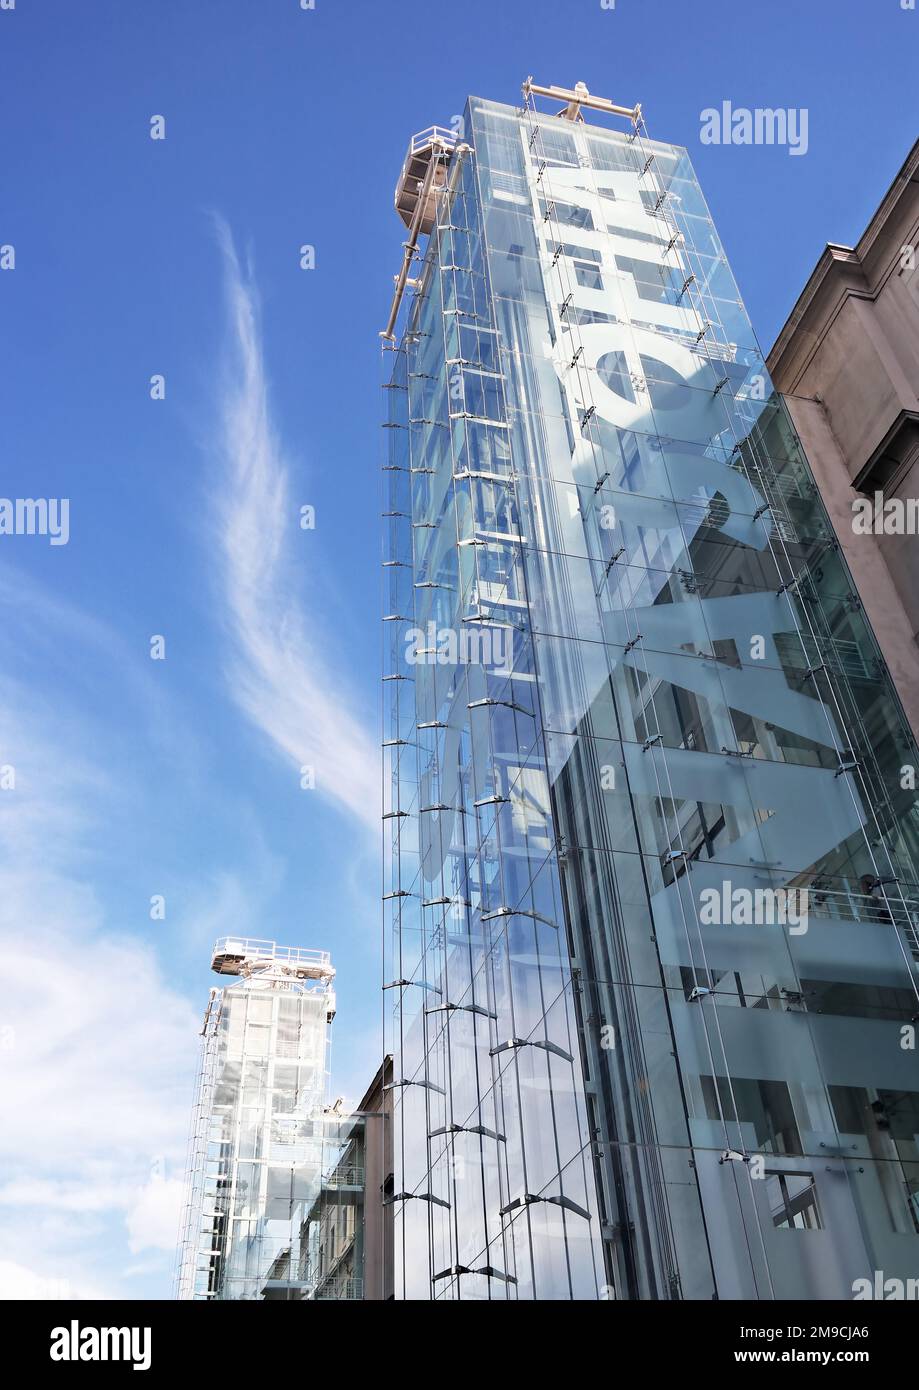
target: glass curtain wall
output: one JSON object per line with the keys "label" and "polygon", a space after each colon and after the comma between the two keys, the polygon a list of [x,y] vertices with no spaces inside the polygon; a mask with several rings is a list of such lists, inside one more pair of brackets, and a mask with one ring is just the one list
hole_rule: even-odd
{"label": "glass curtain wall", "polygon": [[417,292],[387,366],[385,669],[387,995],[393,1047],[397,1296],[416,1298],[847,1298],[855,1278],[919,1274],[919,1070],[911,1031],[918,1011],[915,748],[782,401],[775,394],[685,150],[645,138],[472,99],[465,114],[465,143],[450,157]]}
{"label": "glass curtain wall", "polygon": [[198,1104],[197,1139],[193,1148],[179,1297],[190,1299],[303,1299],[312,1279],[302,1238],[306,1216],[318,1192],[323,1168],[326,1123],[323,1109],[327,1091],[329,1016],[335,1004],[328,988],[250,978],[217,993],[205,1023],[204,1052]]}

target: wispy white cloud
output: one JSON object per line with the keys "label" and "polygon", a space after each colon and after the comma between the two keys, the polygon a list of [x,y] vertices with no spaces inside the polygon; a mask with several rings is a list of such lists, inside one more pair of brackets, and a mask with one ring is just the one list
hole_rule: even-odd
{"label": "wispy white cloud", "polygon": [[33,1268],[14,1261],[0,1259],[0,1300],[33,1301],[43,1302],[74,1299],[87,1300],[106,1300],[119,1295],[81,1276],[76,1279],[64,1276],[39,1274]]}
{"label": "wispy white cloud", "polygon": [[[177,882],[169,902],[180,902],[190,929],[179,939],[163,935],[143,915],[137,931],[136,903],[161,888],[162,867],[143,863],[145,819],[171,813],[170,802],[153,796],[145,780],[152,760],[177,771],[182,789],[208,778],[206,742],[130,639],[6,563],[0,569],[0,610],[16,661],[0,678],[0,764],[15,766],[15,789],[0,790],[0,946],[5,964],[0,1002],[0,1297],[124,1297],[124,1280],[168,1293],[201,1015],[176,981],[182,966],[231,921],[237,930],[257,927],[285,869],[252,825],[243,856],[201,865],[193,883]],[[374,832],[378,826],[378,756],[374,740],[346,704],[337,671],[343,660],[307,615],[285,540],[297,529],[288,501],[288,473],[270,423],[254,290],[223,235],[233,350],[222,398],[222,477],[215,493],[231,692],[253,722],[294,766],[314,765],[319,791]],[[161,952],[172,941],[168,971]]]}
{"label": "wispy white cloud", "polygon": [[184,1203],[185,1185],[181,1179],[154,1178],[135,1195],[127,1220],[131,1253],[154,1249],[164,1250],[174,1256],[176,1248],[176,1235],[178,1231]]}
{"label": "wispy white cloud", "polygon": [[354,711],[354,699],[342,674],[348,664],[348,652],[335,649],[334,638],[308,612],[300,592],[288,540],[296,534],[300,512],[290,501],[289,469],[271,414],[260,327],[258,298],[250,268],[242,268],[225,222],[215,219],[223,259],[230,330],[230,350],[220,400],[220,472],[214,491],[226,608],[226,625],[231,647],[226,672],[232,694],[251,721],[264,732],[297,773],[303,765],[315,769],[316,791],[376,832],[379,827],[380,780],[377,742]]}
{"label": "wispy white cloud", "polygon": [[[0,1004],[0,1172],[0,1297],[112,1297],[111,1259],[146,1248],[158,1253],[176,1240],[175,1191],[182,1168],[195,1061],[198,1013],[162,973],[153,941],[112,930],[104,901],[104,855],[99,844],[123,790],[82,751],[99,745],[98,729],[59,698],[52,710],[34,688],[9,680],[0,683],[0,749],[15,768],[16,786],[0,792],[0,946],[6,967]],[[163,1226],[174,1222],[168,1241]]]}
{"label": "wispy white cloud", "polygon": [[[3,1058],[3,1107],[16,1121],[0,1135],[0,1153],[22,1159],[36,1176],[56,1171],[64,1154],[72,1175],[106,1156],[129,1157],[138,1178],[165,1149],[176,1159],[188,1110],[195,1055],[196,1011],[163,979],[155,953],[139,939],[119,938],[101,929],[91,895],[64,879],[45,878],[40,885],[31,869],[7,874],[0,928],[7,945],[2,1023],[8,1030]],[[8,948],[18,935],[17,949]]]}

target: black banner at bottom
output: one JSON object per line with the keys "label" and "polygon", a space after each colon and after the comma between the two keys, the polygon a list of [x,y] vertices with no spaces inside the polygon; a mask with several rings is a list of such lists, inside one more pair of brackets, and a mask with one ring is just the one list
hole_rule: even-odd
{"label": "black banner at bottom", "polygon": [[[232,1373],[268,1379],[280,1374],[309,1374],[311,1347],[364,1370],[369,1364],[393,1375],[404,1373],[407,1348],[418,1375],[429,1343],[435,1357],[465,1362],[472,1346],[466,1338],[483,1333],[488,1339],[488,1371],[500,1364],[501,1334],[508,1335],[508,1369],[518,1376],[528,1348],[535,1357],[579,1345],[579,1356],[608,1365],[618,1355],[641,1358],[648,1374],[674,1369],[692,1373],[760,1366],[809,1365],[824,1372],[854,1366],[875,1373],[910,1361],[916,1323],[915,1302],[869,1301],[840,1303],[686,1302],[646,1303],[361,1303],[309,1302],[275,1308],[243,1302],[202,1304],[166,1302],[6,1302],[0,1306],[0,1326],[5,1346],[27,1373],[34,1367],[64,1382],[74,1375],[99,1377],[125,1373],[156,1377],[214,1370],[223,1357]],[[591,1348],[591,1335],[603,1340]]]}

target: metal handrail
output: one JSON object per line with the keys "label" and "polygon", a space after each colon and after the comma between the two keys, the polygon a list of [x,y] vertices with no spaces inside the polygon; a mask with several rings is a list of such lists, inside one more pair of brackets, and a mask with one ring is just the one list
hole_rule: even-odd
{"label": "metal handrail", "polygon": [[435,142],[441,143],[452,149],[456,145],[457,137],[455,132],[434,124],[412,136],[409,149],[410,154],[413,155]]}

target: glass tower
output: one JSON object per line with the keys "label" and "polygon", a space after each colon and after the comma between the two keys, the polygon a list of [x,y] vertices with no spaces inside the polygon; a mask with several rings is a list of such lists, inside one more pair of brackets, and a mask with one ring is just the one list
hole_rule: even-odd
{"label": "glass tower", "polygon": [[304,1230],[307,1215],[320,1190],[327,1125],[324,1109],[328,1079],[330,1025],[335,1012],[334,973],[328,953],[279,946],[269,941],[225,937],[215,944],[211,967],[219,974],[240,977],[229,988],[212,990],[202,1029],[202,1059],[190,1141],[185,1218],[179,1255],[178,1298],[193,1300],[301,1300],[313,1282]]}
{"label": "glass tower", "polygon": [[393,1073],[396,1297],[416,1299],[851,1299],[856,1279],[919,1275],[919,1129],[916,749],[783,403],[774,390],[685,149],[648,140],[638,107],[614,130],[585,101],[539,113],[529,83],[523,109],[470,98],[458,137],[431,130],[413,140],[396,198],[410,234],[386,340],[384,697],[385,999]]}

